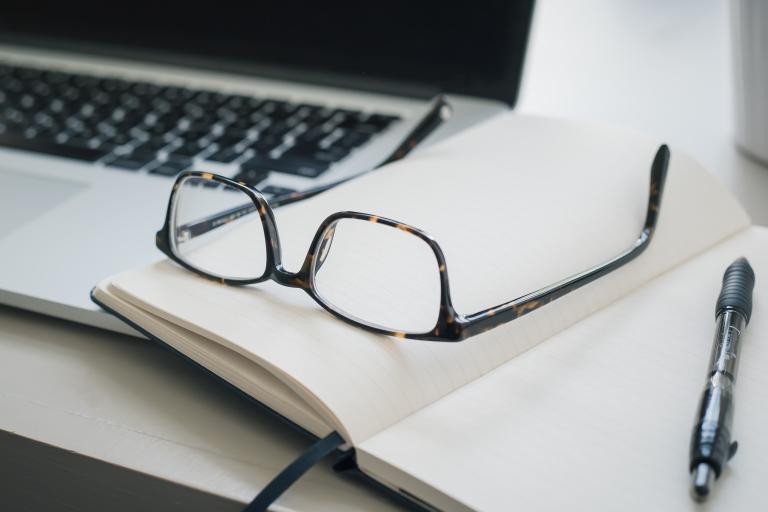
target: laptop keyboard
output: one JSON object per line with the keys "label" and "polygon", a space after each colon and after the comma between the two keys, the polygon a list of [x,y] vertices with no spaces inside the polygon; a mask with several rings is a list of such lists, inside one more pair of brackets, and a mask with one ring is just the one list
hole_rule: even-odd
{"label": "laptop keyboard", "polygon": [[36,152],[103,164],[107,168],[135,171],[144,170],[155,175],[172,177],[199,161],[234,167],[234,179],[256,185],[273,172],[316,178],[398,120],[398,116],[232,94],[189,88],[0,64],[0,146]]}

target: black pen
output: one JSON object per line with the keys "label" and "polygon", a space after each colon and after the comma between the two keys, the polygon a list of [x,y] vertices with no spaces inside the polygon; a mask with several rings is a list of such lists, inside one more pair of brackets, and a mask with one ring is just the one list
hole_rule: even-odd
{"label": "black pen", "polygon": [[713,480],[719,478],[726,463],[735,453],[738,445],[730,440],[734,405],[733,394],[738,362],[740,336],[750,320],[752,309],[752,295],[755,279],[753,269],[745,258],[739,258],[726,269],[723,278],[722,288],[716,304],[716,330],[705,388],[700,403],[691,441],[689,467],[692,477],[691,489],[692,497],[699,502],[707,498]]}

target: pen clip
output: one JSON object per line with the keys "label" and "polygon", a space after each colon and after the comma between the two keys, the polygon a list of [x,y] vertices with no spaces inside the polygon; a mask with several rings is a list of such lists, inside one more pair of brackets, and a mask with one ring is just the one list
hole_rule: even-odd
{"label": "pen clip", "polygon": [[730,444],[728,454],[728,460],[729,460],[736,454],[738,447],[738,442],[735,441]]}

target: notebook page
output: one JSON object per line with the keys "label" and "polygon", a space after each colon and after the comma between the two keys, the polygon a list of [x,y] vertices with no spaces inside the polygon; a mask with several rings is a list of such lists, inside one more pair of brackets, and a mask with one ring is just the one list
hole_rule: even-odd
{"label": "notebook page", "polygon": [[[765,342],[768,325],[768,228],[753,227],[656,280],[492,372],[358,446],[360,466],[382,472],[391,481],[418,487],[414,479],[432,487],[432,498],[449,510],[466,506],[472,509],[491,510],[765,510],[768,505],[764,482],[768,460],[768,438],[764,435],[768,416],[765,401],[768,396],[768,346]],[[752,320],[741,338],[741,356],[735,394],[734,438],[740,449],[727,466],[705,507],[689,498],[688,449],[696,408],[704,382],[714,331],[714,311],[724,269],[739,256],[747,256],[757,275]],[[422,486],[422,498],[431,491]]]}
{"label": "notebook page", "polygon": [[273,375],[243,356],[201,336],[172,323],[165,321],[143,309],[131,305],[118,299],[112,292],[108,281],[102,283],[93,291],[100,302],[115,310],[119,310],[121,314],[157,337],[174,349],[186,355],[196,362],[269,407],[318,436],[322,437],[330,433],[329,422],[320,417],[299,397],[282,382]]}
{"label": "notebook page", "polygon": [[[644,221],[650,166],[658,142],[616,130],[533,117],[503,115],[414,156],[308,201],[276,212],[286,267],[296,270],[321,219],[334,210],[361,210],[409,223],[433,234],[445,251],[455,304],[460,313],[469,313],[513,298],[595,264],[627,248],[636,238]],[[358,442],[478,377],[607,304],[660,273],[747,226],[747,216],[730,195],[705,171],[672,147],[673,156],[656,237],[644,256],[613,274],[523,318],[464,343],[452,344],[398,340],[370,334],[334,319],[300,291],[268,284],[242,288],[223,286],[195,277],[167,262],[119,277],[112,282],[121,297],[227,346],[261,364],[309,398],[317,400],[338,422],[349,441]],[[395,295],[382,288],[380,305]]]}

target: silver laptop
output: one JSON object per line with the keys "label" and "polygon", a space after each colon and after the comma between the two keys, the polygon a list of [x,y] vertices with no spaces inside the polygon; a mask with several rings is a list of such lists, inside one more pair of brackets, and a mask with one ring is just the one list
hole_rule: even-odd
{"label": "silver laptop", "polygon": [[315,2],[298,9],[289,2],[257,2],[215,12],[179,2],[159,2],[150,11],[99,9],[84,4],[68,3],[34,10],[17,6],[2,6],[0,18],[0,303],[127,333],[129,329],[90,302],[89,290],[104,277],[160,258],[152,237],[162,222],[173,177],[187,169],[207,170],[248,182],[270,197],[316,188],[375,167],[423,117],[435,93],[447,94],[454,115],[427,142],[447,136],[511,107],[517,95],[533,2],[474,2],[470,10],[440,3],[394,1],[377,8],[365,2],[341,7]]}

